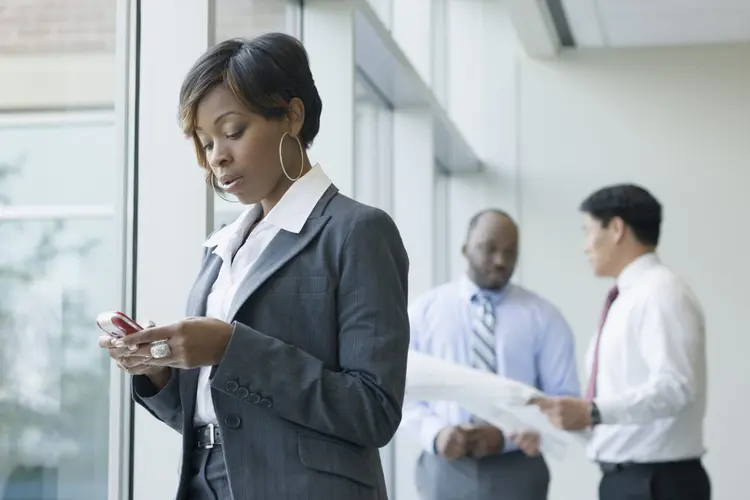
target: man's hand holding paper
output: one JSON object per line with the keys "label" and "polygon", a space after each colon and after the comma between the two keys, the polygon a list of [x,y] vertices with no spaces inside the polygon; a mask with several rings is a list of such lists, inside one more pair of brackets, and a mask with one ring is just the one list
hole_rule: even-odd
{"label": "man's hand holding paper", "polygon": [[[565,445],[571,443],[585,444],[587,439],[585,435],[562,430],[551,423],[536,404],[528,403],[558,400],[546,398],[539,390],[516,381],[463,366],[415,351],[410,351],[407,372],[406,401],[453,401],[495,429],[503,442],[499,445],[501,451],[505,439],[511,440],[529,456],[542,451],[559,457],[564,451]],[[469,447],[469,431],[465,425],[463,433],[456,431],[450,434],[441,431],[436,440],[436,449],[440,455],[444,440],[449,451],[445,458],[465,456],[473,456]],[[476,453],[481,455],[489,452],[478,445]],[[453,436],[448,447],[447,436]]]}
{"label": "man's hand holding paper", "polygon": [[553,425],[560,429],[571,431],[576,431],[589,428],[591,424],[591,407],[589,402],[581,398],[565,397],[537,397],[531,399],[530,403],[538,407],[543,414],[547,416]]}

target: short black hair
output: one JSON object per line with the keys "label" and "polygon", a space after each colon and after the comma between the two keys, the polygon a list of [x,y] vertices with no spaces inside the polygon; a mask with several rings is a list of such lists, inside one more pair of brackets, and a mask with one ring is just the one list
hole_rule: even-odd
{"label": "short black hair", "polygon": [[467,241],[473,231],[476,227],[481,217],[487,214],[495,214],[507,218],[513,225],[517,227],[517,225],[513,218],[505,211],[498,208],[487,208],[481,210],[473,215],[469,221],[466,237]]}
{"label": "short black hair", "polygon": [[652,194],[642,187],[634,184],[618,184],[605,187],[591,194],[581,203],[580,210],[599,221],[603,227],[607,227],[611,220],[615,217],[620,217],[633,232],[635,236],[642,244],[656,247],[659,241],[662,218],[662,206]]}
{"label": "short black hair", "polygon": [[311,72],[307,53],[300,41],[292,36],[281,33],[268,33],[252,39],[237,38],[224,41],[211,48],[200,57],[185,77],[180,93],[180,119],[183,130],[187,136],[193,138],[200,165],[206,169],[205,155],[195,132],[197,108],[200,101],[217,85],[224,84],[231,90],[235,97],[252,111],[268,119],[285,117],[290,99],[299,98],[304,105],[304,119],[299,138],[305,149],[311,145],[319,130],[322,103]]}

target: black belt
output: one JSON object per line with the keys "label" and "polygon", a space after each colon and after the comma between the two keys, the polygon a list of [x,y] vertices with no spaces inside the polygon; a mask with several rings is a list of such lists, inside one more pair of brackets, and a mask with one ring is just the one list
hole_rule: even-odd
{"label": "black belt", "polygon": [[219,427],[214,424],[210,424],[194,429],[196,447],[199,449],[209,449],[222,444],[222,440]]}
{"label": "black belt", "polygon": [[621,463],[599,462],[598,465],[603,473],[611,473],[618,472],[627,468],[659,468],[690,465],[701,465],[701,460],[697,458],[693,459],[690,459],[674,461],[658,462],[625,462]]}

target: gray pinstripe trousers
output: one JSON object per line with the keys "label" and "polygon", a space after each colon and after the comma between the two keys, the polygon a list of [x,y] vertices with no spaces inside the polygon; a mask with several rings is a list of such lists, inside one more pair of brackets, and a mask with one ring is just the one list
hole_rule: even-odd
{"label": "gray pinstripe trousers", "polygon": [[227,472],[221,447],[218,446],[208,450],[197,450],[193,452],[192,459],[192,470],[193,474],[188,483],[188,487],[187,500],[232,500],[232,496],[228,480]]}

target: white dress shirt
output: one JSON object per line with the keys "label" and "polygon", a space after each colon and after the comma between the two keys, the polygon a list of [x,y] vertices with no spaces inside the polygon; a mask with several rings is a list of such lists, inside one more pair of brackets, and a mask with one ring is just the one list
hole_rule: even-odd
{"label": "white dress shirt", "polygon": [[[252,271],[253,266],[263,252],[279,231],[283,230],[294,233],[299,233],[322,196],[332,183],[320,167],[317,165],[292,185],[273,209],[247,234],[250,229],[262,214],[262,206],[258,204],[248,207],[236,221],[213,234],[204,245],[208,247],[215,247],[213,252],[222,258],[223,263],[217,278],[207,299],[207,316],[230,322],[229,311],[239,286]],[[211,367],[203,367],[200,371],[196,400],[194,419],[194,425],[199,426],[217,422],[210,386]]]}
{"label": "white dress shirt", "polygon": [[[608,313],[600,339],[596,402],[601,413],[602,423],[595,427],[588,449],[589,458],[601,462],[619,463],[628,462],[656,462],[698,458],[704,454],[703,429],[706,401],[706,372],[704,316],[698,301],[690,288],[683,280],[661,263],[654,253],[643,256],[626,267],[617,279],[619,294]],[[586,364],[590,373],[595,338],[589,347]]]}

